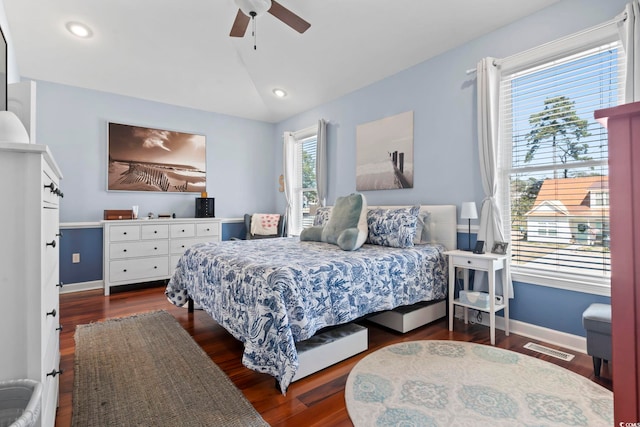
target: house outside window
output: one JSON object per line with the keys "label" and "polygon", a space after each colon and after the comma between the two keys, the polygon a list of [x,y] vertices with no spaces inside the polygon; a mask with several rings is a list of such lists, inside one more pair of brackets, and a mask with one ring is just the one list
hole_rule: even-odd
{"label": "house outside window", "polygon": [[[608,133],[593,117],[594,110],[620,105],[624,54],[615,28],[601,32],[599,39],[584,36],[582,47],[580,37],[527,52],[526,59],[503,64],[501,83],[501,116],[502,142],[500,155],[502,199],[509,229],[506,234],[511,236],[512,269],[513,279],[570,289],[583,290],[606,294],[610,283],[608,176]],[[584,282],[592,288],[582,289]]]}

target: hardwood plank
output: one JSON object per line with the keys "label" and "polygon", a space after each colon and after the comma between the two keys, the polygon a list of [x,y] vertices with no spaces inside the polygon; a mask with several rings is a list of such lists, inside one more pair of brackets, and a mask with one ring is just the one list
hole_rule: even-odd
{"label": "hardwood plank", "polygon": [[[489,344],[488,327],[455,321],[455,331],[449,333],[445,319],[403,334],[385,328],[367,321],[361,323],[369,328],[369,350],[292,384],[284,397],[275,387],[275,380],[268,375],[253,372],[241,364],[242,345],[200,309],[191,314],[185,309],[173,306],[164,295],[164,285],[155,286],[118,292],[106,297],[98,290],[60,295],[61,322],[64,326],[61,336],[61,367],[65,371],[60,380],[60,406],[57,413],[56,427],[70,427],[72,411],[73,366],[75,348],[74,335],[76,325],[157,310],[165,310],[172,314],[211,358],[225,372],[271,426],[304,426],[319,425],[348,426],[352,425],[345,407],[344,388],[348,374],[358,361],[376,349],[395,343],[414,340],[455,340]],[[611,390],[611,366],[604,365],[600,380],[594,377],[591,357],[578,353],[572,362],[566,362],[525,349],[523,345],[530,341],[561,350],[562,348],[512,334],[507,338],[502,331],[496,330],[496,346],[539,358],[563,367],[586,377]]]}

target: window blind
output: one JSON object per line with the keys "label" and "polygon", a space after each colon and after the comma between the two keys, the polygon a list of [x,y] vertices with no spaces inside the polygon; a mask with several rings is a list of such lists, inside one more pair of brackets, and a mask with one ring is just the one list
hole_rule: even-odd
{"label": "window blind", "polygon": [[511,252],[513,269],[530,269],[582,275],[597,275],[606,277],[610,276],[608,177],[608,146],[607,131],[592,118],[595,110],[618,105],[622,99],[624,53],[620,43],[616,41],[548,61],[540,61],[523,70],[502,76],[501,83],[502,174],[504,211],[507,215],[512,244]]}

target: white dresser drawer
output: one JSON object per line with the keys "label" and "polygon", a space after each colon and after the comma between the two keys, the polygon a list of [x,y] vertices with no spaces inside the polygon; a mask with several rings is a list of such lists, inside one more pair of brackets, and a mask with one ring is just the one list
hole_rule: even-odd
{"label": "white dresser drawer", "polygon": [[[44,373],[40,417],[40,426],[53,426],[55,423],[55,418],[58,401],[60,374],[59,372],[60,366],[60,354],[58,349],[44,364]],[[55,371],[55,375],[46,375],[51,373]]]}
{"label": "white dresser drawer", "polygon": [[110,277],[112,282],[125,281],[134,282],[141,279],[152,279],[168,275],[168,264],[169,260],[167,256],[164,257],[146,258],[132,260],[112,261],[109,263]]}
{"label": "white dresser drawer", "polygon": [[110,241],[125,241],[140,240],[140,227],[136,225],[130,225],[128,226],[113,226],[110,228],[109,237]]}
{"label": "white dresser drawer", "polygon": [[114,243],[110,245],[110,259],[123,259],[139,257],[144,257],[166,255],[169,253],[168,248],[169,245],[168,240],[159,240],[155,241],[151,240],[151,241],[125,242]]}
{"label": "white dresser drawer", "polygon": [[193,239],[181,239],[171,240],[171,254],[175,254],[182,255],[188,248],[197,243],[204,243],[212,241],[216,241],[211,238],[195,238]]}
{"label": "white dresser drawer", "polygon": [[141,228],[142,232],[141,233],[141,239],[164,239],[168,238],[168,226],[161,224],[150,224],[148,225],[142,225]]}
{"label": "white dresser drawer", "polygon": [[42,175],[42,199],[45,204],[53,205],[57,206],[59,204],[60,192],[59,186],[59,182],[55,175],[48,166],[45,164],[41,173]]}
{"label": "white dresser drawer", "polygon": [[209,236],[219,236],[219,223],[197,223],[196,226],[196,236],[200,237]]}
{"label": "white dresser drawer", "polygon": [[195,224],[191,223],[182,223],[178,224],[172,224],[171,227],[170,235],[172,239],[177,238],[182,238],[195,237]]}

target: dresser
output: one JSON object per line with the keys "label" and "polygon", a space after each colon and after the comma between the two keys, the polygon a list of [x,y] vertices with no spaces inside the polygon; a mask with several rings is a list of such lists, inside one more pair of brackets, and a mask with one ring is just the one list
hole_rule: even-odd
{"label": "dresser", "polygon": [[60,353],[59,348],[59,333],[61,326],[59,322],[59,246],[59,204],[63,195],[59,187],[62,174],[48,148],[44,145],[0,143],[0,179],[2,183],[3,202],[0,211],[3,243],[0,247],[0,321],[2,325],[0,329],[0,380],[29,378],[43,383],[38,426],[54,426],[57,409]]}
{"label": "dresser", "polygon": [[104,260],[103,264],[104,272],[104,294],[109,296],[111,287],[122,285],[166,279],[170,278],[180,258],[189,247],[197,243],[221,241],[221,220],[213,218],[187,218],[185,219],[123,220],[103,221]]}

